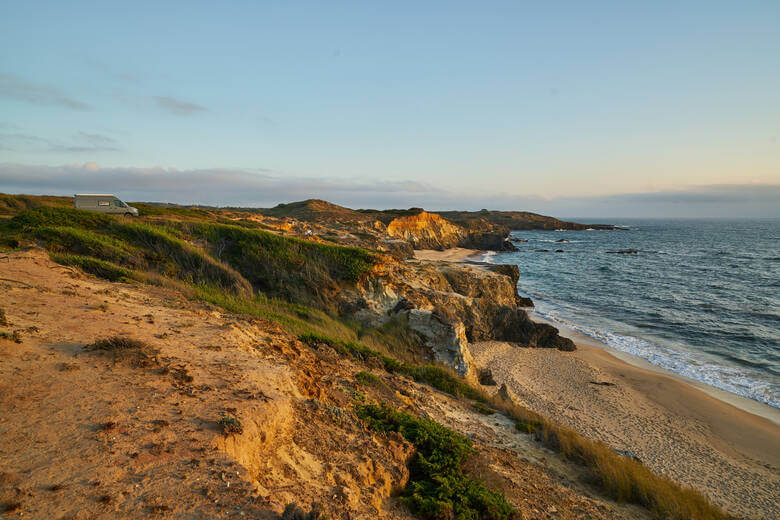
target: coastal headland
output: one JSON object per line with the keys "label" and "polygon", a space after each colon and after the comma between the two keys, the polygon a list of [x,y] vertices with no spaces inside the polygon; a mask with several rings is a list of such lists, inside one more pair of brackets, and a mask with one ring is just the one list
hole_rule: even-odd
{"label": "coastal headland", "polygon": [[423,210],[353,210],[314,200],[266,209],[189,207],[136,203],[142,217],[131,219],[75,210],[71,198],[0,195],[0,375],[2,380],[0,506],[6,514],[48,518],[88,514],[144,518],[149,515],[269,518],[337,517],[426,518],[453,514],[492,519],[593,518],[774,518],[777,512],[777,425],[723,403],[681,381],[626,364],[553,325],[532,320],[531,301],[517,294],[518,267],[479,262],[479,250],[509,251],[508,230],[484,217],[459,223]]}

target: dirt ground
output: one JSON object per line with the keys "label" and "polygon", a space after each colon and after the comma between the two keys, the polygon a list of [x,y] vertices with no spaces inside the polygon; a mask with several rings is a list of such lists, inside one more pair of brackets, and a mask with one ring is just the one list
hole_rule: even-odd
{"label": "dirt ground", "polygon": [[[51,262],[43,251],[31,250],[0,257],[0,307],[7,316],[9,336],[0,340],[0,514],[10,517],[57,519],[144,518],[154,515],[171,518],[274,518],[292,501],[307,509],[318,502],[332,518],[411,519],[410,513],[396,496],[408,479],[407,463],[413,448],[400,437],[370,433],[351,414],[357,371],[367,369],[324,349],[314,351],[269,322],[224,314],[166,289],[105,282]],[[562,518],[642,518],[644,511],[604,501],[578,480],[578,472],[515,430],[507,418],[478,414],[468,405],[406,379],[375,370],[389,385],[388,399],[397,406],[433,418],[473,438],[480,450],[470,469],[501,489],[519,508],[523,519]],[[84,347],[98,340],[114,336],[133,338],[149,346],[143,356],[123,356]],[[242,430],[225,434],[222,418],[237,418]]]}

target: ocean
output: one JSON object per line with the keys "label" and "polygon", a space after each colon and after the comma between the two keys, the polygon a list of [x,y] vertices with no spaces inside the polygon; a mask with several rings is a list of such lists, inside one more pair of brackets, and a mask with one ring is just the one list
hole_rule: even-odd
{"label": "ocean", "polygon": [[[780,408],[780,219],[749,220],[644,220],[622,219],[615,224],[626,226],[626,231],[514,231],[511,238],[528,240],[517,244],[518,252],[488,253],[484,261],[519,265],[518,292],[535,300],[535,314],[603,342],[613,348],[642,358],[653,364],[729,392]],[[636,254],[609,254],[620,250],[636,250]]]}

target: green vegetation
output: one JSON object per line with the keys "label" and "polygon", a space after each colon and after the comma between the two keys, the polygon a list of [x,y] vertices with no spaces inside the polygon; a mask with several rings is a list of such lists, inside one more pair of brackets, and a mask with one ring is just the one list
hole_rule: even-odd
{"label": "green vegetation", "polygon": [[13,215],[21,211],[38,207],[44,205],[65,207],[73,205],[73,199],[69,197],[39,196],[19,195],[12,195],[0,193],[0,216],[4,216]]}
{"label": "green vegetation", "polygon": [[355,413],[372,429],[382,432],[398,432],[415,447],[415,454],[409,464],[410,476],[409,481],[401,496],[414,513],[425,519],[438,519],[451,518],[460,520],[475,519],[498,520],[516,518],[516,512],[501,494],[488,489],[483,482],[466,474],[463,469],[465,462],[474,451],[470,440],[431,420],[418,418],[384,405],[357,404]]}
{"label": "green vegetation", "polygon": [[193,223],[180,223],[179,227],[183,233],[195,239],[206,240],[215,256],[229,264],[239,272],[259,291],[299,303],[312,304],[320,308],[333,310],[334,295],[340,292],[339,282],[355,283],[368,273],[378,259],[377,255],[364,249],[319,243],[295,238],[284,237],[267,231],[223,224],[197,222]]}
{"label": "green vegetation", "polygon": [[516,420],[515,429],[521,432],[526,434],[530,434],[535,433],[537,429],[537,425],[533,423],[526,420]]}
{"label": "green vegetation", "polygon": [[84,256],[55,253],[51,255],[53,261],[65,265],[77,267],[86,272],[113,282],[121,282],[144,281],[143,274],[116,265],[106,261]]}
{"label": "green vegetation", "polygon": [[[33,242],[45,247],[55,261],[113,281],[173,284],[191,297],[219,306],[227,311],[273,321],[315,348],[323,342],[345,356],[364,362],[379,363],[388,372],[402,374],[452,395],[468,398],[480,413],[496,410],[515,420],[518,432],[534,434],[540,442],[588,470],[594,482],[610,497],[643,505],[659,518],[686,520],[729,518],[702,495],[655,474],[635,460],[618,455],[606,445],[583,438],[574,431],[555,424],[522,407],[488,396],[443,367],[421,363],[413,351],[419,341],[402,321],[391,321],[379,329],[364,331],[328,314],[342,283],[354,283],[368,274],[379,258],[371,251],[284,237],[258,229],[253,222],[216,223],[216,213],[193,208],[143,206],[142,213],[153,215],[151,221],[134,221],[68,207],[73,199],[0,195],[0,216],[16,216],[0,219],[0,246],[14,248]],[[385,431],[398,431],[417,446],[420,466],[406,496],[409,503],[423,518],[432,518],[434,509],[449,518],[477,518],[479,513],[457,512],[452,492],[466,498],[474,496],[473,512],[494,496],[463,476],[457,465],[440,465],[440,448],[450,442],[449,450],[461,450],[458,438],[443,433],[423,421],[389,409],[366,407],[360,410],[364,420]],[[157,366],[157,350],[133,339],[114,337],[92,343],[86,349],[141,366]],[[357,381],[367,385],[375,382],[376,375],[361,371]],[[3,332],[0,337],[20,341],[18,333]],[[175,221],[171,218],[202,219],[198,221]]]}
{"label": "green vegetation", "polygon": [[343,355],[348,355],[360,361],[366,361],[371,357],[377,358],[388,372],[397,372],[411,377],[416,381],[423,383],[449,394],[487,402],[488,398],[479,391],[469,385],[449,370],[441,366],[431,364],[421,365],[401,362],[378,351],[370,348],[358,342],[338,340],[321,334],[307,333],[299,336],[300,340],[314,347],[322,343],[327,344]]}
{"label": "green vegetation", "polygon": [[498,413],[495,409],[486,406],[479,402],[477,402],[472,405],[475,411],[479,412],[480,414],[487,415],[492,415]]}
{"label": "green vegetation", "polygon": [[115,281],[137,280],[142,281],[154,279],[140,274],[148,272],[172,279],[194,284],[207,284],[231,292],[247,294],[251,292],[250,284],[231,268],[173,234],[170,229],[145,223],[130,222],[109,215],[73,209],[44,206],[22,212],[2,224],[1,230],[17,240],[34,239],[43,244],[52,254],[56,261],[78,266],[93,274]]}
{"label": "green vegetation", "polygon": [[173,205],[160,205],[137,202],[132,202],[128,205],[138,208],[140,214],[144,216],[165,216],[188,217],[204,219],[205,218],[212,218],[213,214],[208,210],[199,208]]}
{"label": "green vegetation", "polygon": [[294,334],[317,334],[340,338],[340,340],[349,341],[355,339],[355,332],[341,321],[320,310],[274,298],[269,298],[260,293],[250,297],[246,297],[228,293],[216,288],[201,285],[192,288],[193,294],[195,298],[218,306],[231,313],[246,315],[274,322],[282,326],[288,331]]}
{"label": "green vegetation", "polygon": [[343,355],[364,361],[371,357],[378,357],[387,371],[408,375],[417,381],[452,395],[472,399],[481,412],[501,413],[514,420],[518,431],[524,433],[533,433],[541,443],[573,462],[584,466],[591,475],[593,482],[610,497],[618,501],[632,502],[645,507],[661,519],[683,520],[728,519],[728,515],[712,504],[699,492],[689,488],[685,488],[665,477],[657,475],[639,462],[619,455],[603,443],[586,439],[573,430],[558,425],[525,408],[489,395],[473,387],[443,367],[431,365],[415,365],[401,362],[354,341],[342,341],[316,334],[305,334],[298,337],[304,342],[314,347],[321,343],[327,344]]}
{"label": "green vegetation", "polygon": [[378,387],[386,387],[383,381],[376,375],[366,371],[361,371],[355,374],[355,379],[359,384],[367,386]]}
{"label": "green vegetation", "polygon": [[225,435],[230,435],[239,434],[243,433],[243,426],[238,418],[230,416],[223,416],[218,422],[222,432]]}

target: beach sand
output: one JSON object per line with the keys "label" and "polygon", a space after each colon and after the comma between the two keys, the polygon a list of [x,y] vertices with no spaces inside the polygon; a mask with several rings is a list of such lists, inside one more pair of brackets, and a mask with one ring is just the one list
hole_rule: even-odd
{"label": "beach sand", "polygon": [[[628,363],[575,335],[573,339],[578,343],[578,351],[569,353],[548,349],[518,348],[508,343],[494,342],[475,343],[470,346],[476,365],[490,368],[498,385],[505,384],[515,395],[518,402],[591,438],[601,440],[617,450],[629,450],[655,471],[700,490],[732,513],[751,518],[780,519],[780,427],[769,419],[752,414],[720,400],[680,379]],[[613,383],[605,386],[593,383]]]}
{"label": "beach sand", "polygon": [[415,250],[415,259],[438,261],[446,261],[455,262],[471,260],[479,260],[480,256],[485,252],[479,250],[460,248],[454,248],[441,251],[437,250]]}

